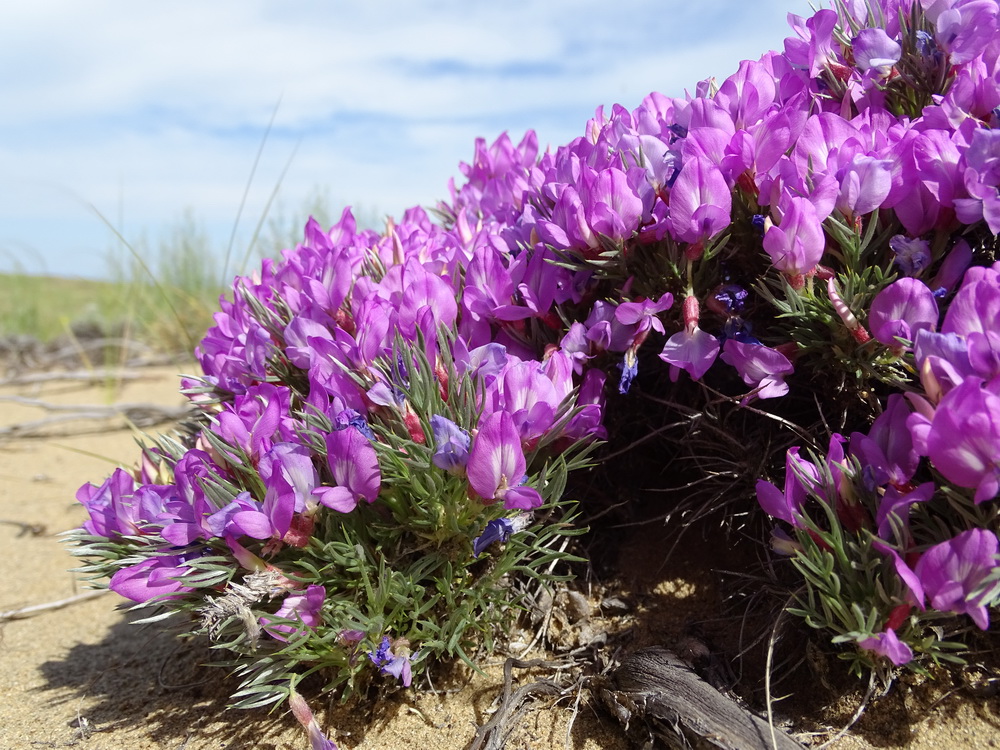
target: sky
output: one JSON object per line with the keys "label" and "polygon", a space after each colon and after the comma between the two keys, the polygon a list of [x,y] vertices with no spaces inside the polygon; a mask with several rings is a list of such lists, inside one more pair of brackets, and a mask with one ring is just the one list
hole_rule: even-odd
{"label": "sky", "polygon": [[111,228],[137,247],[154,246],[186,216],[194,216],[221,255],[235,234],[233,256],[241,258],[270,201],[272,215],[297,225],[306,223],[306,202],[320,194],[334,219],[347,204],[369,221],[447,197],[447,180],[460,177],[459,162],[471,160],[476,137],[492,140],[506,130],[516,143],[529,128],[537,131],[541,147],[557,147],[580,135],[598,105],[636,107],[651,90],[677,97],[711,75],[720,80],[735,72],[741,59],[756,59],[789,36],[786,14],[811,15],[808,0],[566,0],[483,2],[476,0],[400,0],[264,2],[260,0],[146,0],[35,0],[0,5],[0,158],[0,270],[100,278],[110,274],[108,257],[122,251]]}

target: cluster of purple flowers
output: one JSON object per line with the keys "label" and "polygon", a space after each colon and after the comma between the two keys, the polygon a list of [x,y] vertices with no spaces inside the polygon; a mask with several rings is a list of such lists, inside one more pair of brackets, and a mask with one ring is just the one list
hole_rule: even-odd
{"label": "cluster of purple flowers", "polygon": [[[944,540],[919,543],[911,529],[911,512],[915,505],[946,505],[945,494],[959,487],[975,505],[995,502],[1000,481],[1000,265],[968,269],[940,324],[935,294],[922,281],[907,276],[887,286],[873,302],[869,319],[877,340],[911,354],[923,389],[889,395],[884,410],[867,432],[852,433],[846,456],[842,435],[831,437],[825,469],[801,457],[798,447],[787,451],[784,492],[763,479],[757,483],[758,501],[767,513],[808,534],[810,527],[808,504],[810,497],[836,510],[838,522],[854,533],[867,532],[871,546],[886,557],[896,575],[899,593],[880,633],[859,639],[859,645],[902,665],[914,659],[913,649],[898,639],[896,631],[908,618],[913,607],[968,615],[983,631],[990,625],[987,605],[996,601],[1000,566],[994,513],[990,529],[976,525],[958,531],[953,520],[945,527],[955,534]],[[789,553],[802,548],[779,536],[779,546]]]}
{"label": "cluster of purple flowers", "polygon": [[[206,593],[192,581],[203,557],[228,556],[244,575],[265,576],[273,611],[259,616],[265,634],[286,642],[336,616],[323,582],[293,574],[295,554],[336,529],[335,519],[366,511],[406,524],[399,467],[443,477],[463,511],[423,509],[440,527],[416,534],[429,545],[458,544],[468,563],[522,530],[547,499],[544,462],[571,446],[605,437],[605,380],[628,394],[648,341],[665,378],[742,382],[735,400],[779,398],[795,387],[796,368],[828,366],[766,302],[777,299],[811,314],[841,361],[879,362],[918,373],[923,392],[893,393],[870,430],[834,440],[822,467],[789,450],[785,491],[761,481],[759,502],[770,515],[807,533],[807,497],[826,502],[852,532],[866,531],[907,587],[881,629],[856,639],[862,646],[904,664],[913,654],[895,633],[912,606],[969,615],[984,628],[998,543],[994,529],[967,527],[948,539],[914,539],[908,513],[945,486],[973,491],[975,504],[991,503],[1000,483],[1000,270],[988,267],[1000,217],[1000,41],[997,0],[840,0],[808,19],[790,17],[795,36],[722,82],[705,81],[686,99],[651,94],[635,110],[599,108],[580,139],[542,154],[531,131],[516,146],[505,134],[489,146],[481,139],[435,223],[417,207],[381,232],[359,231],[349,210],[327,231],[310,219],[302,243],[237,283],[196,352],[204,375],[185,382],[206,423],[185,446],[147,450],[135,474],[119,470],[101,486],[85,485],[77,495],[90,514],[83,533],[121,545],[109,586],[132,601],[170,603]],[[368,637],[374,666],[409,683],[410,657],[392,652],[388,633],[356,631],[331,620],[329,626]],[[858,500],[858,491],[879,499],[873,517]]]}
{"label": "cluster of purple flowers", "polygon": [[[547,350],[543,359],[528,358],[528,347],[514,341],[477,343],[462,335],[449,339],[438,332],[456,328],[461,279],[468,281],[468,251],[454,234],[436,228],[417,210],[385,236],[355,232],[350,213],[328,233],[309,223],[306,242],[287,254],[283,263],[265,262],[260,280],[238,280],[236,302],[227,302],[198,350],[208,384],[229,398],[206,407],[212,421],[176,462],[157,461],[148,453],[136,478],[119,469],[102,486],[85,485],[77,495],[91,516],[82,529],[90,535],[107,539],[157,537],[186,553],[159,555],[121,568],[111,577],[110,588],[139,603],[192,590],[183,581],[186,558],[222,545],[249,571],[269,569],[266,560],[283,548],[307,546],[319,514],[330,511],[346,514],[380,497],[382,478],[372,424],[395,425],[416,445],[431,441],[431,464],[467,481],[470,503],[489,504],[500,501],[506,511],[532,511],[544,503],[539,490],[528,484],[526,456],[542,441],[571,443],[601,435],[602,376],[594,369],[582,377],[578,356],[562,349]],[[442,397],[447,395],[448,381],[465,378],[475,385],[476,423],[463,428],[442,414],[418,413],[405,392],[409,364],[402,359],[399,341],[419,349],[432,365]],[[275,583],[287,593],[277,616],[295,615],[306,625],[314,624],[323,602],[322,586],[310,586],[305,593],[284,575]],[[292,366],[306,385],[292,388],[276,377],[275,367]],[[319,446],[308,438],[309,422],[319,417],[328,427]],[[192,398],[204,401],[204,386]]]}

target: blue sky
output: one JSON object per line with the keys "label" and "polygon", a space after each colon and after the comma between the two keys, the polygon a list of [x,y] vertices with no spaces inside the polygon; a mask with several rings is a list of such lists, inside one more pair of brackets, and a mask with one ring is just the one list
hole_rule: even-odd
{"label": "blue sky", "polygon": [[471,159],[476,136],[492,140],[506,129],[516,142],[529,127],[537,130],[541,145],[558,146],[579,135],[599,104],[635,107],[650,90],[678,96],[704,78],[729,76],[742,58],[756,58],[789,35],[786,13],[811,14],[807,0],[659,0],[559,0],[342,2],[309,0],[285,3],[238,0],[139,2],[132,0],[37,0],[0,6],[0,176],[0,269],[92,277],[105,276],[112,234],[92,210],[96,208],[130,241],[162,237],[186,210],[192,210],[220,248],[227,243],[262,136],[275,117],[237,230],[236,251],[241,255],[286,165],[278,199],[283,215],[290,216],[319,188],[329,199],[332,216],[349,203],[368,215],[400,214],[408,205],[430,205],[446,195],[448,178],[459,175],[458,162]]}

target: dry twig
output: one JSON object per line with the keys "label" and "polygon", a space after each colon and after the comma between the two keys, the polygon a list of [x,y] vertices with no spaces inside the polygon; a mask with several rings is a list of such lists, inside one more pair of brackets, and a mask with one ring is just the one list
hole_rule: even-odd
{"label": "dry twig", "polygon": [[107,593],[108,589],[91,590],[63,599],[12,610],[0,613],[0,622],[30,618],[45,612],[70,606],[96,598]]}

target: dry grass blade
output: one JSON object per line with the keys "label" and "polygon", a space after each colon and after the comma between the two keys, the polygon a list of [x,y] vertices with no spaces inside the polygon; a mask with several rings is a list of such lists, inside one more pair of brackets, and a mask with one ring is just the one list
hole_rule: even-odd
{"label": "dry grass blade", "polygon": [[87,591],[64,599],[7,611],[0,613],[0,622],[29,618],[50,611],[78,604],[101,596],[107,593],[107,589]]}
{"label": "dry grass blade", "polygon": [[543,679],[532,682],[513,689],[513,671],[515,667],[521,669],[543,668],[560,669],[573,666],[573,662],[556,662],[539,659],[525,661],[509,657],[504,664],[504,682],[499,705],[491,719],[479,728],[467,750],[502,750],[506,747],[508,737],[518,726],[522,717],[530,710],[527,705],[528,699],[537,695],[560,695],[563,689],[551,680]]}

